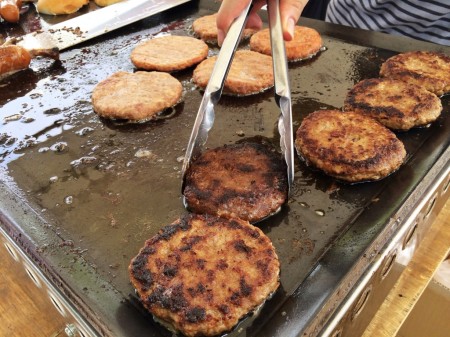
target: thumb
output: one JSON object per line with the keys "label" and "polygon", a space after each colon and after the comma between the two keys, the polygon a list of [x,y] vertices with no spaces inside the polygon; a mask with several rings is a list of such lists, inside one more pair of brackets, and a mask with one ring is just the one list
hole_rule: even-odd
{"label": "thumb", "polygon": [[280,12],[282,24],[283,32],[283,36],[286,41],[289,41],[293,39],[295,26],[300,17],[301,14],[308,1],[309,0],[280,0]]}
{"label": "thumb", "polygon": [[218,31],[218,42],[220,46],[223,40],[226,35],[231,24],[240,14],[248,4],[252,0],[223,0],[217,15],[216,23]]}

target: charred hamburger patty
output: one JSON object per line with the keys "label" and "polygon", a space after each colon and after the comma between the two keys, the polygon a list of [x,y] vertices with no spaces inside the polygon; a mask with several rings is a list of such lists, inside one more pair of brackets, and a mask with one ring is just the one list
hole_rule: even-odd
{"label": "charred hamburger patty", "polygon": [[295,145],[298,152],[308,163],[322,170],[329,175],[345,181],[354,182],[377,180],[385,177],[399,168],[405,159],[406,154],[403,143],[398,139],[394,133],[372,118],[353,112],[343,112],[336,110],[320,110],[312,113],[305,118],[296,133]]}
{"label": "charred hamburger patty", "polygon": [[280,155],[261,144],[244,143],[242,144],[230,145],[206,151],[193,162],[186,172],[183,193],[189,209],[194,212],[211,214],[226,217],[237,217],[253,223],[259,221],[280,209],[287,199],[288,189],[285,163]]}
{"label": "charred hamburger patty", "polygon": [[206,215],[197,215],[189,214],[162,229],[157,235],[148,240],[129,266],[130,279],[146,309],[163,322],[168,323],[187,336],[212,336],[228,331],[234,327],[240,319],[259,306],[276,290],[279,284],[279,261],[270,239],[259,229],[240,219],[227,219]]}
{"label": "charred hamburger patty", "polygon": [[450,57],[441,53],[422,51],[414,51],[396,55],[386,60],[382,65],[380,71],[380,76],[399,79],[411,83],[421,86],[437,95],[442,95],[450,91]]}
{"label": "charred hamburger patty", "polygon": [[[296,61],[309,58],[318,53],[322,47],[322,39],[319,33],[314,29],[302,26],[295,26],[294,38],[290,41],[285,41],[286,54],[288,61]],[[255,33],[250,40],[250,46],[251,50],[262,53],[267,55],[271,55],[271,49],[270,32],[268,28]]]}
{"label": "charred hamburger patty", "polygon": [[131,53],[131,60],[136,67],[147,70],[165,71],[170,72],[184,69],[197,64],[207,57],[209,49],[205,42],[189,36],[163,36],[140,43]]}
{"label": "charred hamburger patty", "polygon": [[348,111],[354,111],[374,118],[384,125],[392,129],[406,131],[417,126],[423,126],[436,120],[439,116],[442,110],[442,105],[439,97],[422,87],[399,80],[387,78],[382,78],[378,79],[366,79],[356,84],[348,93],[344,105],[344,109]]}
{"label": "charred hamburger patty", "polygon": [[[245,95],[255,94],[265,90],[273,86],[274,82],[272,62],[271,56],[265,55],[255,52],[247,50],[238,50],[235,55],[224,85],[224,94]],[[194,71],[193,76],[193,80],[195,84],[202,88],[206,88],[212,73],[217,57],[213,56],[201,62]]]}

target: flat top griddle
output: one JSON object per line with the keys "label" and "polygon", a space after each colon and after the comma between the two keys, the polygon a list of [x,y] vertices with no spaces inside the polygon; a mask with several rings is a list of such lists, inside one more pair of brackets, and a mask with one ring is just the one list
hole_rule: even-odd
{"label": "flat top griddle", "polygon": [[[213,13],[219,5],[201,1],[189,3],[139,22],[62,53],[60,63],[42,59],[32,61],[31,69],[23,71],[0,83],[0,113],[4,123],[0,126],[1,206],[1,223],[71,300],[77,308],[102,335],[123,336],[170,336],[168,332],[153,321],[140,305],[128,280],[127,267],[147,239],[185,212],[181,197],[181,164],[202,93],[191,81],[193,68],[172,74],[184,84],[183,101],[155,122],[135,123],[100,119],[92,110],[90,96],[94,85],[118,70],[135,71],[129,57],[131,50],[142,40],[161,34],[192,35],[191,24],[198,17]],[[368,221],[367,243],[374,238],[415,189],[426,174],[446,152],[450,139],[449,96],[442,98],[444,111],[437,121],[429,126],[398,134],[408,153],[407,161],[398,171],[381,181],[351,185],[339,182],[312,169],[296,157],[295,182],[292,196],[281,212],[257,225],[273,240],[281,262],[281,287],[257,317],[248,317],[230,335],[243,336],[264,335],[264,324],[275,316],[282,320],[294,319],[280,316],[280,307],[287,301],[301,300],[301,294],[291,297],[327,251],[348,231],[358,231],[359,221]],[[301,24],[317,29],[322,35],[326,49],[314,58],[289,65],[295,130],[307,114],[319,109],[340,108],[349,89],[360,80],[377,76],[381,63],[394,54],[409,50],[437,50],[449,54],[449,48],[414,40],[348,28],[302,18]],[[279,112],[274,100],[273,90],[258,95],[240,98],[223,96],[217,108],[215,125],[208,138],[207,147],[214,147],[245,141],[279,144],[276,124]],[[25,22],[36,25],[40,22],[31,10]],[[350,242],[347,247],[360,247],[361,241]],[[7,27],[2,27],[0,33],[15,34]],[[210,56],[217,53],[217,47],[210,47]],[[240,48],[249,48],[244,42]]]}

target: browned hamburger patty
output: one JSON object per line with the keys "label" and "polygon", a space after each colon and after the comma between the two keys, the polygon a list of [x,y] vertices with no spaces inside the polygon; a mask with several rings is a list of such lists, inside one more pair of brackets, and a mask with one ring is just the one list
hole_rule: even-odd
{"label": "browned hamburger patty", "polygon": [[207,57],[209,49],[205,42],[189,36],[163,36],[140,43],[131,53],[131,60],[136,67],[141,69],[163,71],[170,72],[185,69],[199,63]]}
{"label": "browned hamburger patty", "polygon": [[387,78],[378,78],[376,79],[366,79],[356,84],[348,93],[344,105],[345,111],[354,111],[374,118],[384,125],[392,129],[406,131],[414,127],[426,125],[436,120],[439,116],[442,110],[442,105],[439,97],[422,87],[399,80]]}
{"label": "browned hamburger patty", "polygon": [[97,84],[92,93],[92,102],[94,111],[102,117],[114,119],[145,120],[153,118],[160,112],[168,108],[173,106],[180,101],[182,93],[182,85],[178,80],[167,73],[159,72],[150,72],[140,71],[133,73],[119,71]]}
{"label": "browned hamburger patty", "polygon": [[146,309],[163,322],[168,323],[187,336],[212,336],[231,330],[239,320],[262,304],[279,287],[279,261],[270,239],[259,229],[240,219],[227,219],[206,215],[189,214],[162,229],[157,235],[146,241],[145,245],[131,262],[129,269],[130,279]]}
{"label": "browned hamburger patty", "polygon": [[[217,27],[216,23],[217,13],[205,16],[196,19],[192,24],[192,28],[195,34],[200,38],[206,42],[211,43],[217,43]],[[243,32],[243,39],[247,39],[258,30],[247,28],[245,28]]]}
{"label": "browned hamburger patty", "polygon": [[279,210],[286,200],[288,192],[286,165],[279,153],[269,150],[265,145],[251,143],[233,144],[206,151],[195,160],[188,169],[186,173],[183,192],[188,208],[194,212],[211,214],[229,218],[237,217],[254,223],[263,219]]}
{"label": "browned hamburger patty", "polygon": [[438,95],[442,95],[450,91],[450,57],[441,53],[421,51],[414,51],[396,55],[390,58],[383,63],[380,70],[381,77],[389,77],[398,79],[421,86]]}
{"label": "browned hamburger patty", "polygon": [[298,152],[308,163],[322,170],[329,175],[348,182],[357,182],[381,179],[398,169],[404,161],[406,154],[403,143],[399,140],[393,132],[372,118],[353,112],[343,112],[336,110],[320,110],[312,113],[305,118],[296,133],[295,145]]}
{"label": "browned hamburger patty", "polygon": [[[322,47],[322,39],[319,33],[314,29],[302,26],[295,26],[294,38],[290,41],[285,41],[286,55],[288,61],[296,61],[311,57],[319,52]],[[255,33],[250,39],[250,46],[251,50],[262,53],[267,55],[271,55],[271,49],[270,32],[268,28]]]}
{"label": "browned hamburger patty", "polygon": [[[274,82],[272,59],[270,56],[247,50],[238,50],[235,55],[224,85],[224,94],[245,95],[255,94],[263,91],[273,86]],[[200,63],[193,72],[193,80],[195,84],[202,88],[206,88],[218,56],[213,56]]]}

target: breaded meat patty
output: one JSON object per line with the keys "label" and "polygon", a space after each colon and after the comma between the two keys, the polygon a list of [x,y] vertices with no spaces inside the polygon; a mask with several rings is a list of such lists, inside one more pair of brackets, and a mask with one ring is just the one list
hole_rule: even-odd
{"label": "breaded meat patty", "polygon": [[381,77],[387,77],[394,78],[421,86],[439,96],[444,94],[450,91],[450,57],[441,53],[435,52],[417,51],[398,54],[388,59],[382,64],[380,71]]}
{"label": "breaded meat patty", "polygon": [[[313,56],[319,52],[323,45],[321,36],[316,30],[308,27],[300,26],[295,26],[294,37],[291,41],[285,41],[286,56],[289,61],[296,61],[309,58]],[[267,55],[271,55],[271,51],[270,30],[267,28],[255,33],[250,39],[250,46],[251,50],[262,53]]]}
{"label": "breaded meat patty", "polygon": [[151,39],[141,43],[132,50],[131,55],[131,60],[136,67],[141,69],[171,72],[185,69],[192,66],[196,65],[207,57],[209,49],[205,42],[195,38],[187,36],[172,36],[168,35]]}
{"label": "breaded meat patty", "polygon": [[372,118],[353,112],[343,112],[336,110],[321,110],[309,114],[302,122],[296,133],[295,145],[298,152],[309,164],[340,180],[351,182],[378,180],[387,176],[398,169],[405,159],[406,153],[403,143],[399,140],[393,132]]}
{"label": "breaded meat patty", "polygon": [[345,100],[344,107],[345,111],[354,111],[374,118],[387,127],[396,130],[406,131],[414,127],[426,125],[436,120],[439,116],[442,110],[442,104],[439,97],[422,87],[399,80],[387,78],[378,78],[374,79],[367,79],[358,83],[349,91]]}
{"label": "breaded meat patty", "polygon": [[[192,24],[192,28],[196,36],[197,36],[204,41],[208,43],[213,43],[217,44],[217,27],[216,23],[217,13],[205,16],[196,19]],[[243,39],[247,39],[258,30],[249,28],[245,28],[243,32]]]}
{"label": "breaded meat patty", "polygon": [[189,214],[162,229],[158,234],[147,241],[137,256],[133,258],[129,267],[130,280],[146,309],[158,319],[187,336],[214,336],[231,330],[241,319],[264,303],[279,286],[279,261],[270,239],[259,229],[240,219],[227,219],[206,215]]}
{"label": "breaded meat patty", "polygon": [[[229,94],[243,96],[259,93],[273,86],[274,82],[272,59],[270,56],[247,50],[238,50],[234,57],[224,85],[224,94]],[[218,56],[213,56],[205,60],[198,65],[194,71],[193,76],[193,80],[195,84],[202,88],[206,88]]]}
{"label": "breaded meat patty", "polygon": [[97,84],[92,93],[92,102],[94,110],[97,114],[105,118],[116,119],[141,120],[149,120],[153,118],[160,112],[175,105],[180,101],[182,93],[182,85],[178,80],[167,73],[161,72],[148,72],[140,71],[133,73],[119,71]]}
{"label": "breaded meat patty", "polygon": [[183,192],[188,209],[197,213],[204,213],[227,217],[237,217],[255,223],[278,211],[287,200],[288,190],[286,165],[281,155],[261,144],[251,143],[243,143],[234,145],[229,145],[206,151],[195,160],[191,164],[186,173]]}

